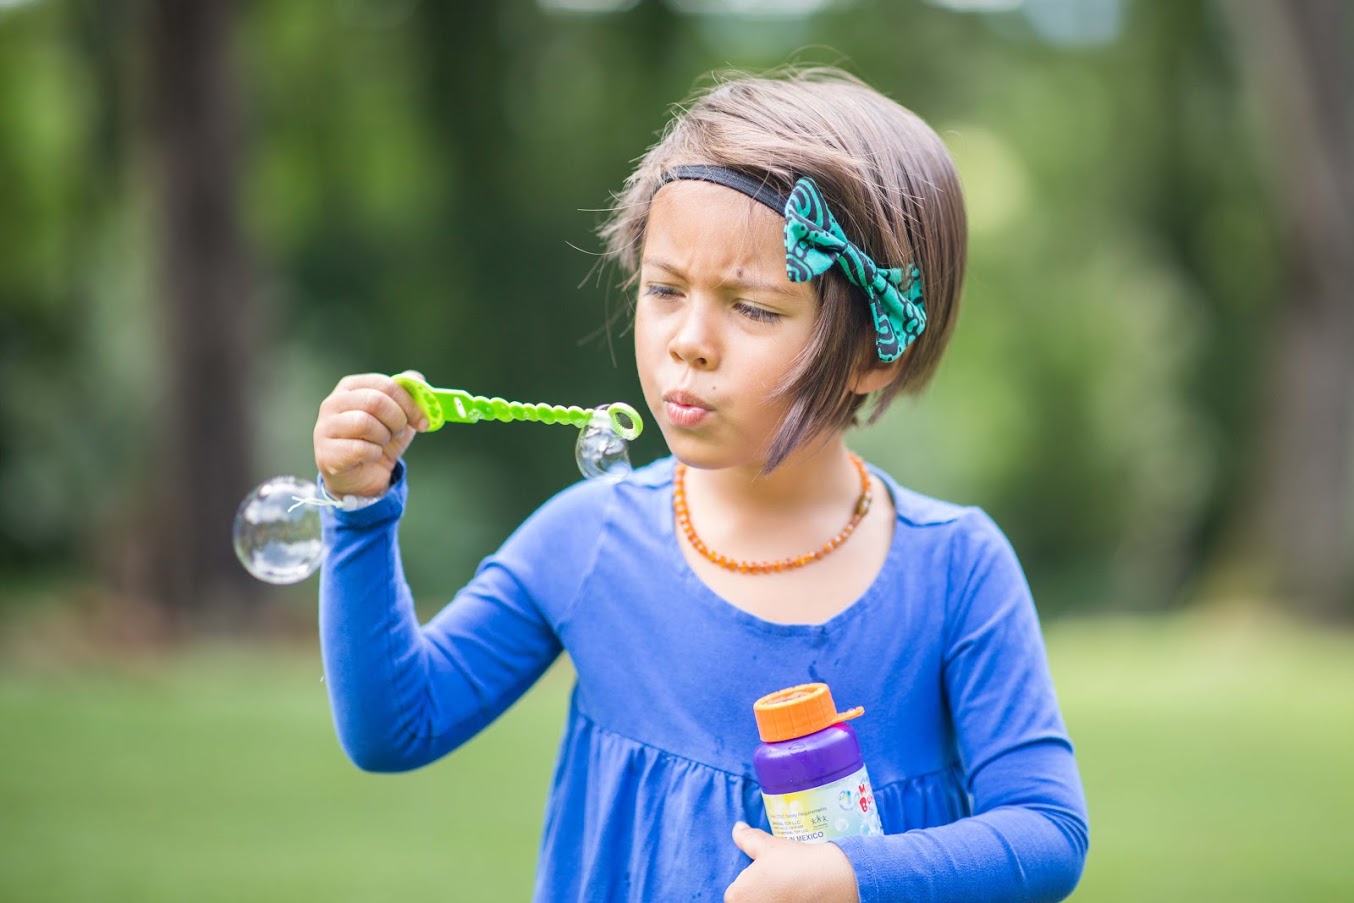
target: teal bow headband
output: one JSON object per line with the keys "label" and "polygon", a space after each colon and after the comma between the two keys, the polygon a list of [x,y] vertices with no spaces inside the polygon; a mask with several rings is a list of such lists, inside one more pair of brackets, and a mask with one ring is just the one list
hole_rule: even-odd
{"label": "teal bow headband", "polygon": [[870,307],[876,331],[877,354],[882,362],[895,361],[924,330],[926,321],[920,270],[912,263],[906,269],[877,267],[872,258],[847,238],[832,214],[814,181],[807,177],[798,179],[788,199],[783,199],[765,181],[725,167],[706,165],[681,165],[665,171],[660,184],[682,179],[704,180],[737,190],[784,216],[787,277],[793,282],[805,282],[838,266],[850,282],[863,290]]}

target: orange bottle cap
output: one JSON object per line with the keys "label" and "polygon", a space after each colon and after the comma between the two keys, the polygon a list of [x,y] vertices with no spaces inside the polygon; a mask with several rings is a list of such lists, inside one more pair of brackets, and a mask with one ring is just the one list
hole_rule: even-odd
{"label": "orange bottle cap", "polygon": [[846,712],[838,712],[827,683],[809,683],[785,689],[766,695],[754,703],[754,713],[762,742],[777,742],[809,735],[837,723],[859,717],[864,711],[863,707],[856,707]]}

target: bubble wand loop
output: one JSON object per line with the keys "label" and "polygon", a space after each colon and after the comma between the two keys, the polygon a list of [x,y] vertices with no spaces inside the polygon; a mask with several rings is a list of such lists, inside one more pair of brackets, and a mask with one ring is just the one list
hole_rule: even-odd
{"label": "bubble wand loop", "polygon": [[447,423],[472,424],[483,420],[539,422],[549,424],[567,424],[581,429],[588,426],[597,413],[608,414],[611,427],[617,436],[628,441],[638,438],[643,428],[643,423],[635,409],[624,403],[613,403],[600,408],[524,403],[496,397],[473,396],[465,390],[435,388],[418,378],[401,374],[393,379],[409,392],[418,406],[428,418],[430,432],[438,430]]}

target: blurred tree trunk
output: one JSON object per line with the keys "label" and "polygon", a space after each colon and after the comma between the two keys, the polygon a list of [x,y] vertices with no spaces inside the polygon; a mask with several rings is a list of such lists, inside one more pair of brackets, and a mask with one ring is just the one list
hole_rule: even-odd
{"label": "blurred tree trunk", "polygon": [[230,0],[150,0],[146,15],[151,158],[159,221],[160,277],[170,380],[164,396],[165,465],[156,496],[155,596],[179,632],[242,628],[248,624],[258,593],[232,553],[230,530],[236,507],[249,487],[251,435],[246,396],[252,300],[248,263],[236,211],[238,112],[231,37],[236,4]]}
{"label": "blurred tree trunk", "polygon": [[1276,251],[1284,257],[1287,278],[1268,361],[1259,362],[1269,372],[1262,447],[1248,532],[1264,590],[1279,593],[1318,617],[1347,618],[1354,615],[1354,492],[1350,479],[1354,456],[1354,222],[1354,119],[1349,92],[1354,83],[1349,47],[1350,15],[1346,0],[1249,0],[1220,4],[1232,20],[1266,131],[1272,165],[1271,181],[1287,242]]}

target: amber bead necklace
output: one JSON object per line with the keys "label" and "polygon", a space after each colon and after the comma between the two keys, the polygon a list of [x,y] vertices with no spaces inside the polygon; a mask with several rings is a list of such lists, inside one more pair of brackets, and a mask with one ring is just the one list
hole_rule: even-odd
{"label": "amber bead necklace", "polygon": [[853,453],[848,454],[860,477],[861,491],[849,523],[837,534],[813,552],[774,561],[748,562],[730,558],[711,549],[701,540],[691,521],[685,494],[686,465],[680,462],[675,465],[673,506],[676,520],[690,545],[707,560],[725,569],[741,573],[762,574],[796,569],[822,559],[843,544],[853,533],[870,508],[872,499],[870,479],[863,461]]}

